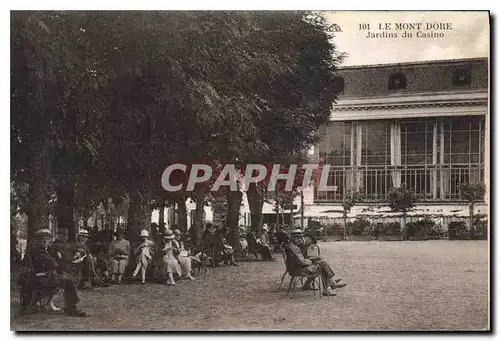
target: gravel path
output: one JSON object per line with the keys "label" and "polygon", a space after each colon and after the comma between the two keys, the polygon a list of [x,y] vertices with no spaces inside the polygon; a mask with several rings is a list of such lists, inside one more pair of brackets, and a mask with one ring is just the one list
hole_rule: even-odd
{"label": "gravel path", "polygon": [[217,268],[215,275],[210,269],[206,277],[192,281],[181,281],[174,287],[157,284],[129,284],[80,292],[81,307],[92,316],[85,318],[67,317],[59,313],[41,313],[31,316],[17,317],[18,301],[17,293],[11,300],[11,329],[16,330],[106,330],[280,330],[298,329],[331,330],[487,330],[489,325],[488,246],[487,241],[463,241],[373,242],[329,242],[320,244],[322,255],[348,286],[340,290],[337,297],[319,299],[310,292],[304,292],[299,289],[294,297],[286,297],[284,290],[277,290],[284,267],[280,254],[276,262],[244,262],[244,266]]}

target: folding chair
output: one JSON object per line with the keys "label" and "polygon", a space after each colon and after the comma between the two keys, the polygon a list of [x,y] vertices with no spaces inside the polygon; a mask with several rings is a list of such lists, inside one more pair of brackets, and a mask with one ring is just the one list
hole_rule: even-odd
{"label": "folding chair", "polygon": [[302,285],[304,284],[303,278],[312,279],[312,283],[313,294],[316,295],[316,281],[318,284],[318,290],[319,298],[321,299],[323,292],[323,283],[321,274],[319,272],[314,274],[307,273],[300,269],[294,269],[290,266],[288,253],[282,246],[282,253],[286,268],[281,280],[279,288],[280,290],[285,277],[287,274],[291,277],[290,280],[287,292],[287,296],[294,293],[297,282],[300,280]]}

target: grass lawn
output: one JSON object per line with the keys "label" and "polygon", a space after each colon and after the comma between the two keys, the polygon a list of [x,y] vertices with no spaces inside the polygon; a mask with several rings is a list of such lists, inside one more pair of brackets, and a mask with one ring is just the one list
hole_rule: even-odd
{"label": "grass lawn", "polygon": [[380,242],[328,242],[320,244],[322,256],[349,286],[339,290],[337,297],[319,299],[310,292],[297,291],[294,297],[286,297],[284,289],[288,283],[287,278],[280,292],[277,288],[285,266],[278,253],[276,262],[244,262],[244,266],[216,268],[216,275],[210,269],[206,277],[192,281],[181,281],[174,287],[157,284],[131,284],[80,291],[81,307],[92,316],[85,318],[67,317],[60,313],[41,313],[30,316],[17,316],[18,296],[13,294],[11,301],[11,329],[16,330],[264,330],[288,330],[292,329],[311,330],[485,330],[489,329],[488,245],[486,241],[438,241]]}

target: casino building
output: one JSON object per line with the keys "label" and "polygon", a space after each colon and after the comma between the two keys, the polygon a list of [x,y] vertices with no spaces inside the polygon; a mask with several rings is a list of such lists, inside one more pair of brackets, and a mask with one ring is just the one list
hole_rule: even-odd
{"label": "casino building", "polygon": [[[402,215],[391,212],[385,200],[388,189],[404,185],[414,191],[420,198],[414,210],[408,214],[408,221],[417,220],[425,216],[431,217],[446,230],[450,221],[468,221],[469,207],[460,196],[459,184],[484,182],[488,185],[489,158],[488,107],[488,60],[481,58],[378,65],[351,66],[341,68],[338,72],[338,80],[343,86],[343,90],[332,110],[330,123],[320,128],[321,142],[314,149],[315,155],[331,166],[327,184],[336,187],[335,191],[319,191],[312,186],[303,191],[303,202],[298,196],[295,200],[293,210],[285,213],[285,224],[291,224],[291,214],[295,226],[300,226],[301,221],[300,208],[304,207],[304,223],[315,220],[328,224],[343,224],[342,202],[349,189],[354,189],[361,194],[362,202],[353,207],[347,219],[366,218],[374,223],[381,222],[400,221]],[[263,209],[264,223],[274,224],[276,215],[273,203],[265,203]],[[250,226],[250,210],[244,193],[241,211],[240,225]],[[475,214],[484,216],[488,214],[487,197],[484,202],[475,204]],[[189,226],[194,212],[194,204],[187,203]],[[213,212],[206,206],[205,218],[211,220]],[[172,223],[176,220],[170,212]]]}
{"label": "casino building", "polygon": [[[389,209],[384,201],[389,188],[405,185],[419,195],[420,199],[411,215],[418,217],[427,215],[435,218],[445,227],[451,220],[465,220],[469,215],[468,206],[462,199],[458,186],[462,183],[476,184],[483,181],[488,185],[489,158],[488,105],[488,58],[377,65],[351,66],[341,68],[338,73],[339,81],[343,86],[343,90],[331,113],[331,123],[320,128],[321,142],[314,150],[315,154],[331,166],[327,185],[336,186],[336,191],[323,192],[315,189],[308,191],[304,212],[306,217],[320,219],[334,219],[342,217],[342,202],[349,188],[360,192],[364,203],[354,207],[349,216],[353,218],[361,216],[385,218],[396,217]],[[484,202],[475,205],[475,214],[487,214],[487,197]]]}

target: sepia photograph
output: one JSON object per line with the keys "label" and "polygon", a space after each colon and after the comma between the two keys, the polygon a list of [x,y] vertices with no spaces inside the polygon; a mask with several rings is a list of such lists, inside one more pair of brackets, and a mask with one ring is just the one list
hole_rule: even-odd
{"label": "sepia photograph", "polygon": [[10,329],[15,332],[74,331],[464,331],[491,332],[490,233],[490,13],[486,11],[402,11],[112,10],[10,10]]}

